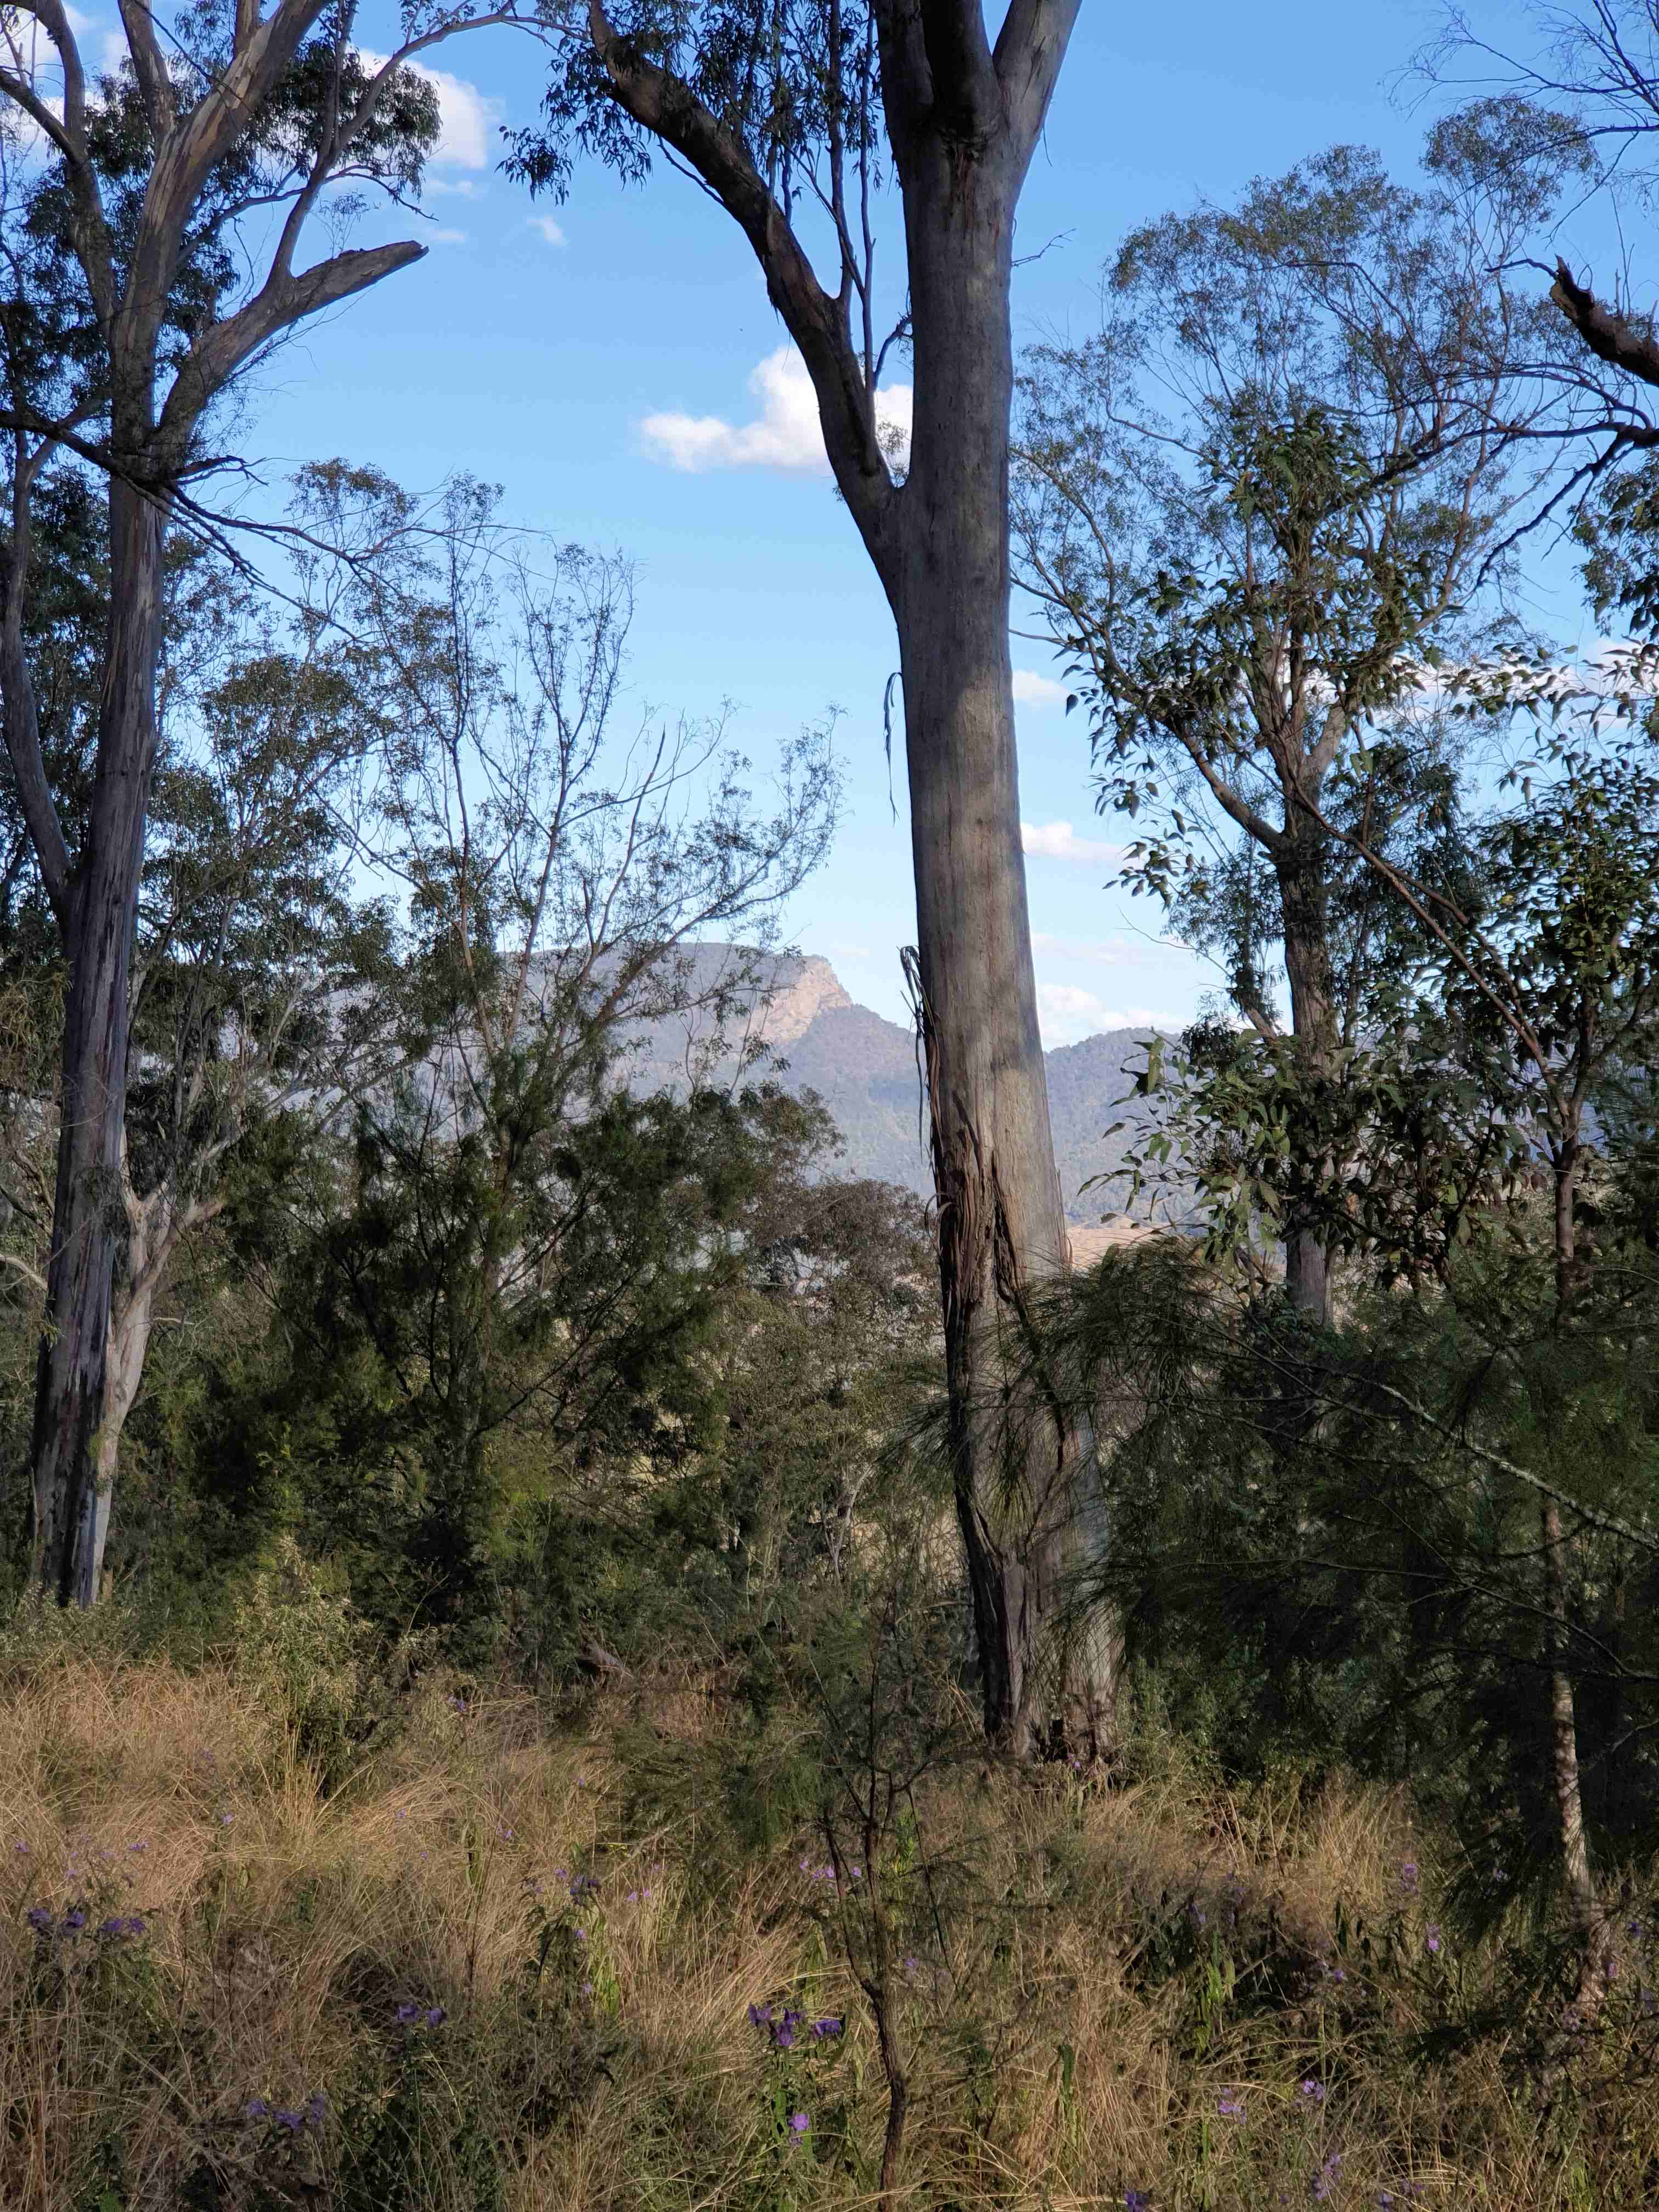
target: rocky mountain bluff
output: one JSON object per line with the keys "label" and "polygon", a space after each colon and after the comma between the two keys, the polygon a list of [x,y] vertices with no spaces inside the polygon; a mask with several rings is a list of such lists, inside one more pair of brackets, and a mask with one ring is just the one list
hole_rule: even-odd
{"label": "rocky mountain bluff", "polygon": [[[726,946],[701,945],[690,949],[689,996],[704,998],[743,959],[762,977],[763,999],[748,1016],[750,1031],[784,1063],[770,1071],[789,1092],[815,1091],[830,1112],[845,1143],[836,1171],[853,1176],[876,1178],[931,1195],[915,1045],[912,1030],[854,1002],[827,960],[817,956],[738,954]],[[1073,1223],[1091,1224],[1122,1210],[1126,1185],[1119,1183],[1084,1190],[1085,1182],[1116,1169],[1146,1115],[1142,1101],[1122,1102],[1131,1082],[1125,1070],[1144,1065],[1143,1031],[1126,1028],[1099,1035],[1045,1054],[1057,1164],[1067,1215]],[[639,1088],[677,1087],[708,1026],[707,1017],[695,1013],[653,1024],[639,1039],[631,1081]],[[1105,1133],[1119,1121],[1126,1125],[1109,1137]]]}

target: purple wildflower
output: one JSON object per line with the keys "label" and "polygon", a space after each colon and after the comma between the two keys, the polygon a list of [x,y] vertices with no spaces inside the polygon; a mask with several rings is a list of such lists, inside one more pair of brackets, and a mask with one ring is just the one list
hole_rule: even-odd
{"label": "purple wildflower", "polygon": [[62,1924],[64,1931],[70,1934],[76,1934],[85,1927],[87,1916],[83,1909],[74,1907],[64,1912]]}
{"label": "purple wildflower", "polygon": [[1441,1947],[1441,1931],[1437,1925],[1431,1924],[1425,1932],[1425,1948],[1430,1954],[1437,1954]]}
{"label": "purple wildflower", "polygon": [[304,2124],[304,2117],[299,2111],[279,2110],[272,2115],[276,2124],[292,2134],[297,2134]]}
{"label": "purple wildflower", "polygon": [[1243,2122],[1246,2116],[1244,2102],[1242,2098],[1231,2093],[1225,2093],[1218,2099],[1218,2117]]}
{"label": "purple wildflower", "polygon": [[397,2007],[395,2016],[398,2024],[404,2026],[411,2025],[419,2018],[421,2008],[411,2002],[400,2004]]}
{"label": "purple wildflower", "polygon": [[814,2038],[819,2040],[841,2037],[844,2029],[844,2019],[837,2017],[827,2017],[813,2021],[811,2031]]}
{"label": "purple wildflower", "polygon": [[243,2118],[250,2122],[269,2118],[270,2109],[265,2100],[257,2096],[248,2101],[244,2108]]}
{"label": "purple wildflower", "polygon": [[306,2116],[308,2124],[319,2128],[323,2125],[326,2111],[325,2094],[319,2091],[313,2094],[307,2103]]}
{"label": "purple wildflower", "polygon": [[28,1909],[25,1916],[29,1925],[38,1932],[44,1933],[50,1930],[53,1923],[52,1915],[47,1907],[37,1905]]}
{"label": "purple wildflower", "polygon": [[798,2112],[791,2115],[789,2124],[792,2132],[797,2136],[804,2135],[811,2126],[808,2116],[804,2112]]}
{"label": "purple wildflower", "polygon": [[435,2029],[442,2025],[447,2018],[447,2011],[441,2006],[434,2006],[428,2010],[425,2016],[425,2023],[428,2027]]}
{"label": "purple wildflower", "polygon": [[1313,2183],[1313,2194],[1316,2201],[1323,2202],[1328,2198],[1340,2179],[1342,2162],[1342,2154],[1335,2151],[1327,2159]]}
{"label": "purple wildflower", "polygon": [[1124,2200],[1125,2212],[1151,2212],[1151,2197],[1148,2192],[1131,2187],[1126,2189]]}
{"label": "purple wildflower", "polygon": [[770,2005],[761,2005],[751,2003],[748,2008],[748,2015],[750,2025],[757,2028],[769,2025],[772,2016]]}
{"label": "purple wildflower", "polygon": [[25,1855],[29,1854],[31,1847],[27,1840],[22,1838],[19,1838],[14,1843],[13,1849],[15,1853]]}
{"label": "purple wildflower", "polygon": [[1399,1875],[1401,1887],[1409,1894],[1414,1894],[1419,1887],[1419,1869],[1418,1863],[1410,1859],[1401,1862]]}
{"label": "purple wildflower", "polygon": [[1324,2103],[1326,2094],[1325,2085],[1316,2078],[1306,2078],[1300,2083],[1299,2093],[1303,2098],[1316,2105]]}

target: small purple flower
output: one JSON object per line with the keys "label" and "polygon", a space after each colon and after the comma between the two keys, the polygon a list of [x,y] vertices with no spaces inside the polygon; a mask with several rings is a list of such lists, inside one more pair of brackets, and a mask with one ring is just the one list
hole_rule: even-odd
{"label": "small purple flower", "polygon": [[785,2023],[779,2026],[773,2030],[773,2039],[775,2048],[784,2050],[793,2049],[795,2039],[793,2027]]}
{"label": "small purple flower", "polygon": [[810,2122],[808,2116],[804,2112],[797,2112],[791,2115],[789,2124],[792,2133],[799,2136],[805,2134],[809,2130]]}
{"label": "small purple flower", "polygon": [[772,2018],[771,2006],[751,2003],[748,2008],[748,2016],[750,2025],[757,2028],[769,2026]]}
{"label": "small purple flower", "polygon": [[1149,2192],[1130,2187],[1126,2189],[1124,2200],[1125,2212],[1151,2212],[1151,2199]]}
{"label": "small purple flower", "polygon": [[28,1909],[25,1916],[29,1925],[40,1934],[50,1930],[53,1924],[53,1917],[49,1909],[40,1905]]}
{"label": "small purple flower", "polygon": [[129,1852],[135,1854],[146,1853],[149,1847],[147,1838],[133,1842],[129,1846]]}
{"label": "small purple flower", "polygon": [[279,2110],[272,2115],[276,2124],[291,2134],[297,2134],[304,2124],[304,2115],[297,2111]]}
{"label": "small purple flower", "polygon": [[232,1812],[223,1812],[219,1817],[220,1824],[227,1826],[233,1824],[235,1817]]}
{"label": "small purple flower", "polygon": [[246,2121],[257,2121],[269,2117],[270,2109],[266,2100],[256,2096],[244,2106],[243,2116]]}
{"label": "small purple flower", "polygon": [[590,1979],[582,1983],[580,1993],[585,1996],[592,1996],[592,1984]]}
{"label": "small purple flower", "polygon": [[13,1849],[15,1853],[24,1855],[29,1855],[31,1848],[27,1841],[20,1838],[14,1843]]}
{"label": "small purple flower", "polygon": [[325,2094],[319,2091],[313,2094],[307,2103],[306,2116],[307,2124],[320,2130],[324,2123],[326,2112]]}
{"label": "small purple flower", "polygon": [[813,2021],[811,2031],[814,2038],[820,2040],[841,2037],[844,2030],[844,2019],[837,2017],[827,2017]]}
{"label": "small purple flower", "polygon": [[411,2025],[419,2018],[421,2008],[411,2002],[398,2005],[395,2015],[397,2023],[403,2026]]}
{"label": "small purple flower", "polygon": [[1218,2115],[1224,2118],[1243,2122],[1246,2116],[1245,2106],[1243,2098],[1227,2092],[1218,2100]]}
{"label": "small purple flower", "polygon": [[64,1913],[62,1923],[64,1931],[71,1935],[78,1933],[85,1927],[87,1917],[84,1910],[75,1906]]}
{"label": "small purple flower", "polygon": [[573,1931],[575,1941],[585,1944],[588,1941],[586,1930],[580,1927],[577,1927]]}
{"label": "small purple flower", "polygon": [[1437,1925],[1431,1924],[1425,1931],[1425,1947],[1430,1954],[1437,1954],[1441,1947],[1441,1931]]}
{"label": "small purple flower", "polygon": [[428,2027],[434,2029],[441,2026],[447,2019],[447,2011],[441,2006],[435,2006],[429,2008],[425,2014],[425,2023]]}
{"label": "small purple flower", "polygon": [[1316,2105],[1324,2103],[1326,2096],[1325,2084],[1315,2078],[1306,2078],[1299,2085],[1299,2094],[1303,2099]]}
{"label": "small purple flower", "polygon": [[1399,1872],[1400,1887],[1408,1894],[1415,1894],[1419,1887],[1419,1869],[1417,1862],[1408,1859],[1401,1863]]}

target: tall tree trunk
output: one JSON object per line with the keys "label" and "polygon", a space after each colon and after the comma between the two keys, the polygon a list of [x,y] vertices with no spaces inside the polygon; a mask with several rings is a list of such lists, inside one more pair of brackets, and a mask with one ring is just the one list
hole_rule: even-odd
{"label": "tall tree trunk", "polygon": [[1030,936],[1012,700],[1008,475],[1012,369],[1009,304],[1013,197],[990,160],[959,164],[941,149],[905,184],[916,404],[897,554],[887,581],[901,647],[917,911],[920,1000],[927,1048],[954,1480],[974,1607],[988,1730],[1020,1755],[1057,1730],[1091,1753],[1109,1737],[1115,1673],[1114,1641],[1082,1585],[1105,1537],[1091,1436],[1064,1412],[1057,1392],[1006,1420],[1002,1386],[1036,1353],[1026,1298],[1034,1283],[1065,1267],[1066,1228],[1054,1157]]}
{"label": "tall tree trunk", "polygon": [[[1334,980],[1329,939],[1328,894],[1324,842],[1286,807],[1292,826],[1275,859],[1283,916],[1285,955],[1295,1047],[1304,1078],[1319,1083],[1334,1074],[1339,1042]],[[1318,1325],[1328,1324],[1331,1314],[1328,1237],[1293,1203],[1285,1223],[1286,1291],[1292,1304]],[[1330,1163],[1309,1160],[1304,1171],[1323,1180]]]}
{"label": "tall tree trunk", "polygon": [[[1576,2002],[1591,2017],[1605,1998],[1607,1922],[1601,1905],[1584,1821],[1578,1754],[1576,1696],[1567,1663],[1571,1623],[1568,1595],[1568,1546],[1557,1500],[1547,1496],[1540,1499],[1540,1547],[1550,1701],[1550,1742],[1562,1880],[1583,1949]],[[1576,1125],[1566,1129],[1555,1152],[1553,1186],[1553,1232],[1557,1330],[1564,1328],[1570,1315],[1577,1271],[1574,1221],[1579,1133]]]}
{"label": "tall tree trunk", "polygon": [[33,1551],[36,1576],[62,1602],[89,1607],[97,1598],[99,1431],[103,1417],[114,1264],[123,1226],[121,1161],[128,1041],[128,983],[155,739],[155,689],[161,626],[162,518],[158,507],[118,479],[111,481],[111,609],[94,787],[85,838],[70,887],[65,949],[69,969],[62,1066],[61,1115],[46,1323],[39,1358],[31,1455],[33,1481]]}

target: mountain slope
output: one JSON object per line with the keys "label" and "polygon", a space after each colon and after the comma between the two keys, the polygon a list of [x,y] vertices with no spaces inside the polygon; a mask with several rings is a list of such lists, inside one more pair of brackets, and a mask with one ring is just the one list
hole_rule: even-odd
{"label": "mountain slope", "polygon": [[[753,1029],[784,1062],[776,1078],[792,1094],[812,1089],[823,1100],[844,1139],[836,1170],[845,1175],[876,1178],[931,1195],[915,1042],[911,1030],[853,1002],[825,959],[765,955],[761,966],[771,993],[770,1003],[754,1016]],[[1120,1165],[1124,1149],[1147,1116],[1142,1101],[1118,1103],[1131,1086],[1123,1069],[1144,1065],[1143,1032],[1126,1029],[1097,1036],[1046,1054],[1056,1158],[1068,1219],[1091,1223],[1122,1209],[1122,1184],[1083,1192],[1084,1182]],[[696,1021],[656,1024],[641,1042],[630,1079],[637,1088],[677,1086],[684,1079],[688,1042],[700,1033]],[[732,956],[720,946],[698,946],[691,953],[697,982],[711,986]],[[1109,1138],[1104,1133],[1119,1119],[1129,1125]]]}

